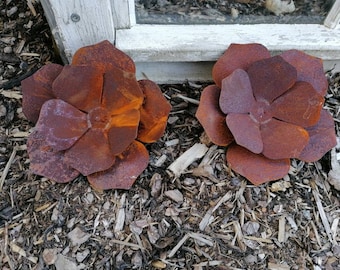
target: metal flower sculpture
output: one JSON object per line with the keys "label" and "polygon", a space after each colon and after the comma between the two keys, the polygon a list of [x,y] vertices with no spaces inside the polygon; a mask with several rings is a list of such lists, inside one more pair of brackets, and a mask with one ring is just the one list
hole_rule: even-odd
{"label": "metal flower sculpture", "polygon": [[28,138],[27,144],[30,161],[30,168],[33,173],[47,177],[57,182],[65,183],[71,181],[80,174],[87,176],[88,180],[93,187],[100,190],[109,189],[129,189],[137,178],[147,166],[149,158],[148,152],[143,143],[150,143],[156,141],[163,135],[171,107],[164,97],[156,84],[148,80],[137,81],[135,77],[135,66],[132,59],[116,48],[109,41],[104,41],[95,45],[79,49],[75,54],[71,65],[62,66],[55,64],[49,64],[43,67],[33,75],[22,82],[23,100],[23,111],[27,118],[37,124]]}
{"label": "metal flower sculpture", "polygon": [[336,144],[336,139],[333,119],[327,111],[323,109],[324,97],[328,87],[327,79],[324,75],[322,61],[316,58],[297,50],[289,50],[278,56],[271,56],[267,48],[259,44],[232,44],[215,64],[212,72],[215,85],[207,86],[203,91],[196,115],[212,142],[221,146],[230,145],[227,151],[226,159],[232,169],[244,176],[256,185],[281,178],[288,173],[290,165],[290,158],[295,158],[308,162],[315,161],[319,159]]}

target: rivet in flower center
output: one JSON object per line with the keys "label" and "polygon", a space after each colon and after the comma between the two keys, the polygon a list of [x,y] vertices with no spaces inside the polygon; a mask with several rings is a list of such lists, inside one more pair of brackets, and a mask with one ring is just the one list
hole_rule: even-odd
{"label": "rivet in flower center", "polygon": [[101,107],[98,107],[91,110],[88,115],[88,118],[91,124],[91,127],[94,128],[99,128],[104,129],[107,125],[109,122],[109,120],[110,118],[108,113],[107,110]]}
{"label": "rivet in flower center", "polygon": [[255,122],[262,123],[269,121],[272,117],[272,115],[270,111],[270,105],[268,102],[264,101],[257,101],[251,109],[250,112],[250,116]]}

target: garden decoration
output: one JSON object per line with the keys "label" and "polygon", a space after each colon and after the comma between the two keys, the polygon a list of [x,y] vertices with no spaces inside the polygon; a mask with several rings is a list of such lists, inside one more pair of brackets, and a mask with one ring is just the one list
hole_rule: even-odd
{"label": "garden decoration", "polygon": [[116,189],[129,189],[137,178],[147,166],[149,159],[149,154],[143,143],[153,143],[163,135],[170,110],[170,105],[163,96],[159,88],[154,82],[147,80],[137,81],[135,77],[135,66],[132,59],[116,48],[108,40],[97,44],[79,49],[75,54],[71,65],[62,66],[57,64],[47,64],[33,75],[22,82],[23,102],[23,111],[26,117],[36,125],[33,131],[28,137],[27,146],[30,162],[30,169],[33,173],[44,176],[60,183],[70,182],[80,174],[86,176],[91,185],[97,190]]}
{"label": "garden decoration", "polygon": [[266,47],[259,44],[231,44],[224,54],[220,57],[214,66],[212,73],[215,84],[208,86],[203,90],[196,116],[210,139],[214,143],[221,146],[229,146],[227,150],[226,159],[230,167],[256,185],[283,177],[288,173],[290,166],[290,158],[296,158],[306,162],[318,161],[326,152],[336,145],[336,138],[333,119],[329,113],[323,108],[324,98],[328,87],[328,83],[323,71],[322,60],[297,50],[289,50],[277,56],[272,57]]}

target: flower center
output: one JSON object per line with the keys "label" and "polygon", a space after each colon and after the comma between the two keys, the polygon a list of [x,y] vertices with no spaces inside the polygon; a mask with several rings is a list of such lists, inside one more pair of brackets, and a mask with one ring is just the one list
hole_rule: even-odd
{"label": "flower center", "polygon": [[264,101],[257,101],[254,105],[252,109],[250,111],[250,115],[253,120],[258,123],[263,123],[268,121],[272,118],[272,114],[270,111],[270,105],[268,102]]}
{"label": "flower center", "polygon": [[109,115],[106,109],[105,109],[101,107],[98,107],[91,110],[88,115],[88,118],[91,124],[91,127],[94,128],[98,128],[102,129],[105,128],[109,121]]}

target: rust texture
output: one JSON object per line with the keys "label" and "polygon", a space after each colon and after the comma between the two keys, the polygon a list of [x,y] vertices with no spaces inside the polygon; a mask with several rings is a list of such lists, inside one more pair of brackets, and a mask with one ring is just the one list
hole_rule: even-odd
{"label": "rust texture", "polygon": [[48,64],[22,82],[23,98],[23,111],[26,117],[36,125],[34,131],[28,138],[28,151],[30,158],[30,168],[33,173],[47,177],[57,182],[64,183],[72,180],[80,174],[87,176],[90,183],[97,190],[114,189],[129,189],[148,164],[149,155],[143,143],[149,143],[157,141],[164,133],[171,107],[156,84],[148,80],[137,81],[135,77],[135,65],[130,58],[107,41],[96,44],[79,49],[75,54],[71,65],[62,66],[54,64]]}
{"label": "rust texture", "polygon": [[259,44],[232,44],[216,63],[213,69],[213,77],[216,84],[206,87],[203,91],[196,115],[212,142],[218,145],[226,145],[231,144],[227,150],[227,161],[231,168],[242,175],[255,184],[259,184],[273,180],[280,179],[289,172],[289,158],[296,158],[308,162],[315,161],[319,159],[336,144],[334,122],[330,114],[323,108],[324,98],[328,84],[324,73],[321,59],[306,54],[297,50],[290,50],[276,56],[271,57],[269,51],[263,46]]}

